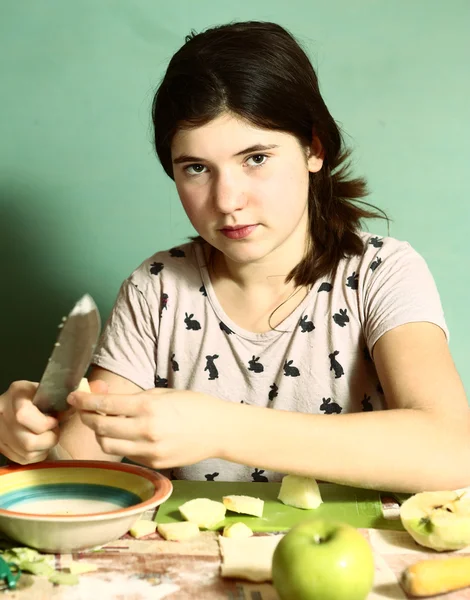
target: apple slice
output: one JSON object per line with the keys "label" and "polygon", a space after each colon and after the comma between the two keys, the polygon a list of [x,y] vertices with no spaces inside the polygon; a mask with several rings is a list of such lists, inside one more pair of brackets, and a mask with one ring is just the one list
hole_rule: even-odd
{"label": "apple slice", "polygon": [[148,535],[155,532],[157,525],[155,521],[144,519],[140,519],[134,523],[134,525],[130,528],[129,532],[133,537],[138,538]]}
{"label": "apple slice", "polygon": [[400,509],[400,518],[405,529],[418,544],[440,551],[458,550],[470,545],[470,497],[451,491],[424,492],[418,493],[405,500]]}
{"label": "apple slice", "polygon": [[78,386],[76,391],[81,391],[89,393],[91,393],[91,392],[88,380],[85,376],[84,378],[82,378]]}
{"label": "apple slice", "polygon": [[226,511],[224,504],[216,501],[205,498],[196,498],[185,503],[179,507],[179,510],[184,519],[196,524],[199,527],[206,529],[210,529],[224,519]]}
{"label": "apple slice", "polygon": [[157,531],[165,540],[174,541],[182,541],[194,538],[199,534],[199,527],[194,523],[185,521],[187,522],[162,523],[157,525]]}
{"label": "apple slice", "polygon": [[235,522],[225,527],[223,531],[223,536],[230,538],[244,538],[253,536],[253,532],[252,529],[242,522]]}
{"label": "apple slice", "polygon": [[258,498],[244,495],[231,495],[227,496],[224,496],[222,500],[224,505],[228,510],[239,513],[260,517],[262,516],[264,507],[264,501]]}
{"label": "apple slice", "polygon": [[319,487],[315,479],[311,478],[294,475],[285,475],[282,480],[280,491],[278,495],[278,499],[285,504],[291,506],[302,509],[313,509],[318,508],[323,501],[320,492]]}

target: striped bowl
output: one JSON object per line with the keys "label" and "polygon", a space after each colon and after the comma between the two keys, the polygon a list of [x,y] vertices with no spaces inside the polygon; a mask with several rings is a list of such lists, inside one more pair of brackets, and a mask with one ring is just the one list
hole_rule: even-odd
{"label": "striped bowl", "polygon": [[67,553],[96,548],[117,539],[127,532],[144,512],[161,504],[169,498],[173,489],[170,481],[161,474],[141,466],[103,461],[59,461],[38,463],[24,466],[8,466],[0,469],[0,530],[17,542],[49,553]]}

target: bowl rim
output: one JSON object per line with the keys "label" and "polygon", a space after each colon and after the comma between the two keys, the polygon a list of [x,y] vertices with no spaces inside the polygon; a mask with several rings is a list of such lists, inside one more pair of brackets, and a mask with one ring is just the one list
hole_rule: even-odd
{"label": "bowl rim", "polygon": [[63,460],[59,461],[46,461],[25,465],[9,465],[0,468],[0,482],[2,476],[22,471],[43,470],[72,467],[77,468],[104,469],[130,473],[145,478],[154,485],[154,494],[148,499],[132,506],[106,512],[90,513],[82,513],[78,515],[27,513],[0,508],[0,516],[12,519],[36,521],[62,521],[66,522],[97,521],[115,519],[140,513],[163,503],[169,498],[173,490],[173,485],[167,477],[156,471],[147,467],[132,464],[110,461],[88,460]]}

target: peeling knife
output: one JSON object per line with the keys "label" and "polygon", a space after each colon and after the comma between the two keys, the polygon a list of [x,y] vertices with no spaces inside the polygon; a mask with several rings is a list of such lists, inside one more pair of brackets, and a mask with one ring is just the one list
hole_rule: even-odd
{"label": "peeling knife", "polygon": [[101,322],[98,309],[91,295],[85,294],[75,305],[67,317],[63,318],[59,326],[60,332],[32,402],[44,413],[51,414],[67,410],[69,406],[66,399],[69,394],[77,389],[88,368],[100,334]]}

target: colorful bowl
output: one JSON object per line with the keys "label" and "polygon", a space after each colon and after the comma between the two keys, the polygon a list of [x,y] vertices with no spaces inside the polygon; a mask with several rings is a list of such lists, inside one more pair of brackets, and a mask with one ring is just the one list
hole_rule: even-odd
{"label": "colorful bowl", "polygon": [[59,461],[38,463],[25,466],[9,466],[0,469],[0,529],[16,542],[50,553],[67,553],[96,548],[117,539],[127,532],[143,513],[163,503],[172,493],[172,484],[165,476],[147,468],[129,464],[99,461]]}

